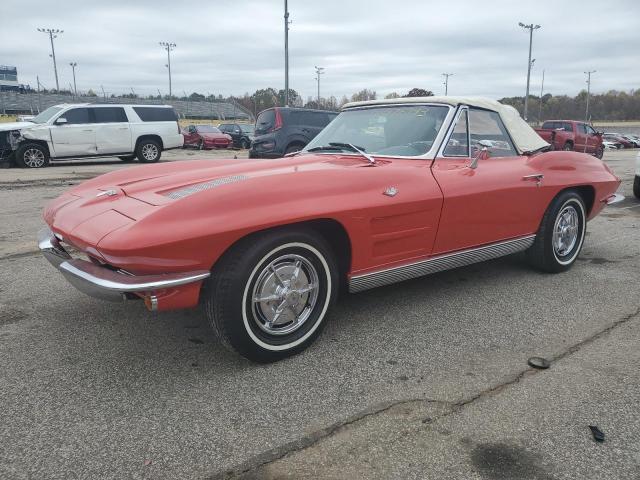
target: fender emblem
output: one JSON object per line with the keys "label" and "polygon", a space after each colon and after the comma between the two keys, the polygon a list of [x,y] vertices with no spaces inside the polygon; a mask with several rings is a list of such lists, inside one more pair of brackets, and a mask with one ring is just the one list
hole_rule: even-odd
{"label": "fender emblem", "polygon": [[113,196],[117,195],[117,191],[113,189],[111,189],[109,190],[103,191],[97,194],[96,197],[107,196]]}
{"label": "fender emblem", "polygon": [[389,187],[382,193],[387,196],[392,197],[396,196],[398,194],[398,190],[396,187],[390,186],[392,187]]}

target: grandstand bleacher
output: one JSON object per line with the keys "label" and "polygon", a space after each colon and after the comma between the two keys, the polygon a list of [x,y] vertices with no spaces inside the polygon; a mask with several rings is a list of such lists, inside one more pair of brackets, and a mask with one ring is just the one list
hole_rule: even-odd
{"label": "grandstand bleacher", "polygon": [[53,105],[65,103],[73,103],[150,104],[167,104],[173,106],[181,118],[196,119],[235,120],[244,121],[253,120],[253,113],[235,103],[215,100],[211,101],[198,101],[155,99],[130,98],[126,97],[79,96],[75,97],[68,95],[46,93],[36,93],[0,92],[0,114],[16,115],[21,114],[36,114]]}

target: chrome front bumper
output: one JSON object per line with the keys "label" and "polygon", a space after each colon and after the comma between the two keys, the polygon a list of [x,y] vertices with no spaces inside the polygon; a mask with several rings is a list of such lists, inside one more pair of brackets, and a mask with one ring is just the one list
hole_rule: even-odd
{"label": "chrome front bumper", "polygon": [[39,248],[47,260],[62,273],[67,280],[80,291],[94,297],[110,301],[121,301],[126,298],[126,294],[136,294],[152,296],[155,291],[174,288],[183,285],[204,280],[210,276],[210,271],[200,271],[152,275],[132,275],[118,271],[114,271],[85,260],[72,258],[62,245],[60,241],[50,229],[45,227],[38,234],[38,244]]}

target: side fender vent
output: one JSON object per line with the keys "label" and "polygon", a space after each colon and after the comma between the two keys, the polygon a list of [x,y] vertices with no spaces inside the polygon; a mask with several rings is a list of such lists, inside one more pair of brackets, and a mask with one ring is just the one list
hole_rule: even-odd
{"label": "side fender vent", "polygon": [[245,180],[250,177],[243,175],[235,175],[233,176],[224,177],[209,181],[195,184],[176,190],[164,192],[164,195],[169,198],[177,200],[205,190],[211,189],[228,184]]}

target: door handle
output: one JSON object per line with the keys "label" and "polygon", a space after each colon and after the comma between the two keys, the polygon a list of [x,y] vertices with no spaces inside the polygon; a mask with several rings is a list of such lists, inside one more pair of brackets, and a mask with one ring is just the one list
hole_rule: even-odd
{"label": "door handle", "polygon": [[85,132],[93,132],[93,130],[91,129],[86,129],[81,131]]}
{"label": "door handle", "polygon": [[542,181],[544,178],[544,174],[538,173],[536,174],[532,174],[523,176],[522,179],[526,181],[531,180],[535,180],[536,182],[536,186],[541,186]]}
{"label": "door handle", "polygon": [[129,130],[129,128],[127,127],[120,127],[117,129],[122,130]]}

